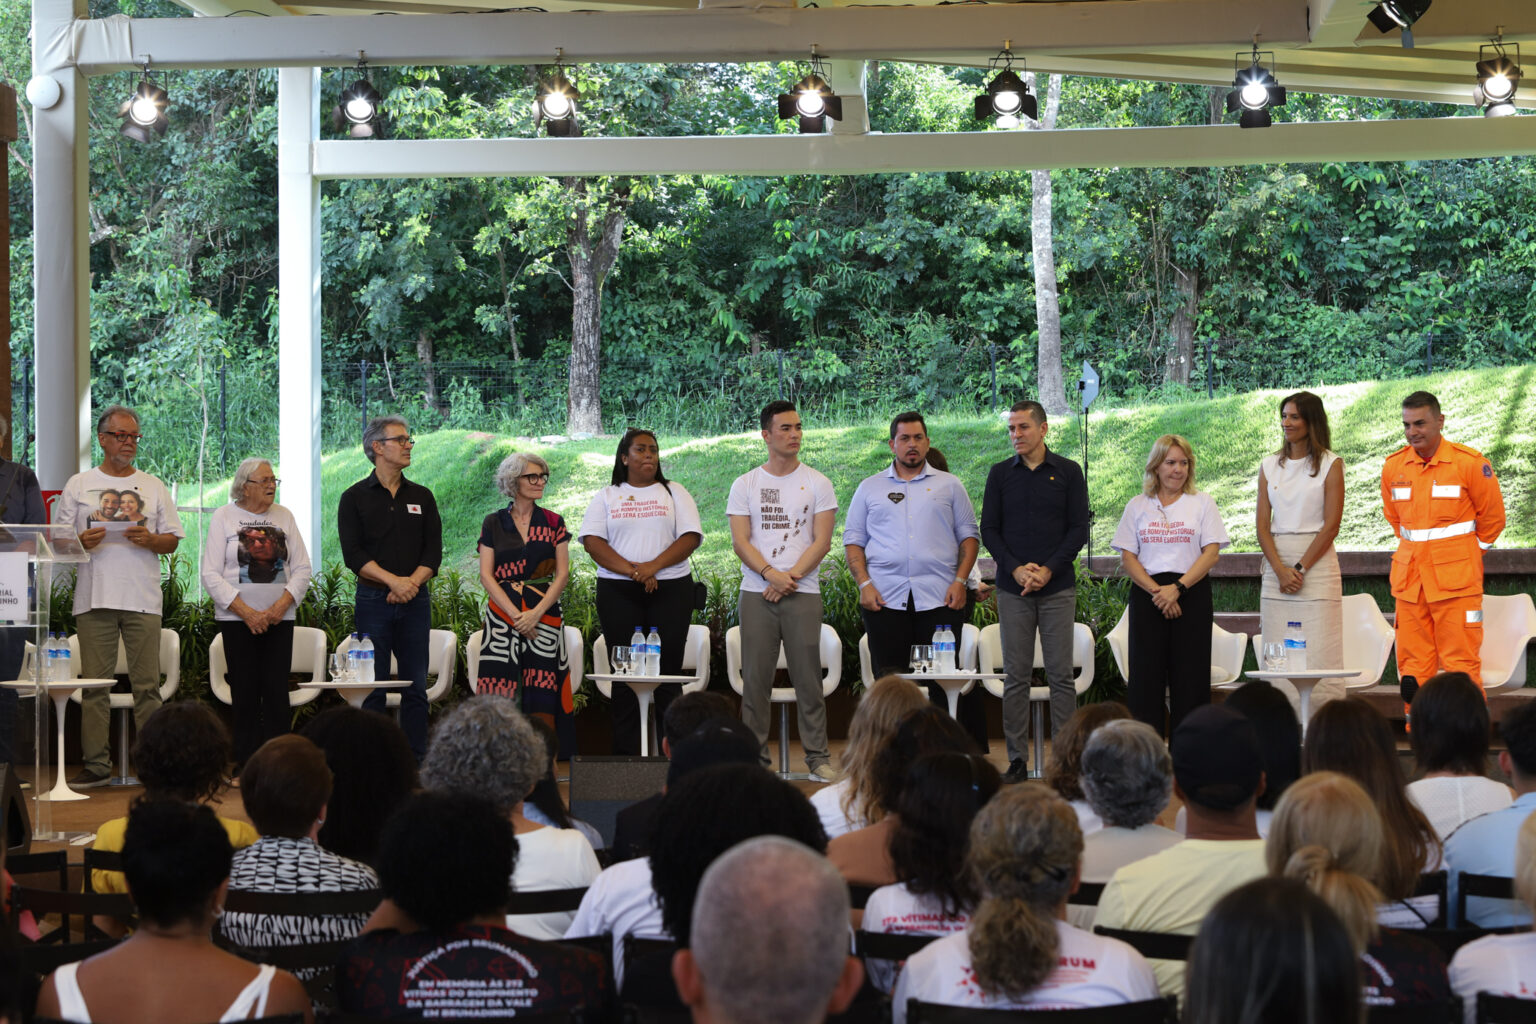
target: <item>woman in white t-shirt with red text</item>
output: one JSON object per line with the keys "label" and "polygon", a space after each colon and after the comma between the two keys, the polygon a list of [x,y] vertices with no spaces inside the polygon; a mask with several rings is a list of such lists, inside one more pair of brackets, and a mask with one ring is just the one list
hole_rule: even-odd
{"label": "woman in white t-shirt with red text", "polygon": [[[608,649],[629,644],[636,626],[646,633],[655,626],[661,638],[661,675],[680,675],[682,658],[693,609],[694,588],[688,560],[703,538],[695,501],[683,487],[662,475],[657,435],[647,430],[630,428],[619,441],[611,484],[597,493],[588,506],[579,529],[579,539],[597,566],[596,610]],[[613,753],[637,755],[640,751],[640,731],[648,725],[640,720],[637,698],[627,685],[612,687]],[[655,690],[655,707],[658,724],[682,687],[669,683]]]}
{"label": "woman in white t-shirt with red text", "polygon": [[1169,696],[1168,731],[1169,735],[1193,708],[1209,703],[1212,596],[1207,575],[1217,562],[1219,550],[1231,544],[1219,512],[1210,496],[1195,490],[1196,464],[1192,448],[1185,438],[1169,434],[1156,439],[1144,469],[1143,492],[1128,502],[1110,546],[1121,552],[1123,568],[1134,584],[1129,604],[1128,685],[1127,703],[1134,717],[1163,733],[1165,692]]}
{"label": "woman in white t-shirt with red text", "polygon": [[894,1024],[905,1024],[907,1000],[996,1009],[1068,1009],[1115,1005],[1158,998],[1156,979],[1144,958],[1126,943],[1080,930],[1065,922],[1067,898],[1077,887],[1084,840],[1074,810],[1047,787],[1018,785],[1002,789],[979,812],[971,828],[966,867],[981,897],[965,931],[933,941],[906,961],[893,996]]}

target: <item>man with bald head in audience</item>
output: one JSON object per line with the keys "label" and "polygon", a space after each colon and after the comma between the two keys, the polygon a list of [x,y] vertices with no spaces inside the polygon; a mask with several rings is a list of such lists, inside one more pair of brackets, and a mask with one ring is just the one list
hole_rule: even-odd
{"label": "man with bald head in audience", "polygon": [[672,967],[679,994],[691,1010],[694,1024],[816,1024],[848,1007],[863,981],[862,961],[848,954],[849,893],[841,877],[824,856],[799,843],[781,836],[761,836],[741,842],[717,858],[703,875],[693,907],[690,946],[676,951]]}

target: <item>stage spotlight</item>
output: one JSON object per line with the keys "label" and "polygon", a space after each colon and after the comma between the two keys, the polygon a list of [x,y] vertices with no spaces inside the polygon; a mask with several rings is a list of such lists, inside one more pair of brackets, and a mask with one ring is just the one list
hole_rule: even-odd
{"label": "stage spotlight", "polygon": [[813,49],[810,72],[796,83],[791,92],[778,95],[778,118],[783,119],[798,119],[798,131],[804,135],[826,132],[826,119],[842,120],[842,103],[828,83],[824,63]]}
{"label": "stage spotlight", "polygon": [[558,64],[554,77],[540,84],[533,106],[533,112],[536,132],[541,124],[550,137],[572,137],[580,134],[580,128],[576,118],[578,101],[581,94],[559,69]]}
{"label": "stage spotlight", "polygon": [[1008,129],[1019,127],[1021,114],[1035,120],[1039,117],[1036,98],[1030,94],[1024,82],[1012,69],[1011,41],[1006,41],[1003,51],[989,62],[989,70],[996,71],[984,94],[976,97],[974,103],[974,117],[979,120],[994,118],[998,128]]}
{"label": "stage spotlight", "polygon": [[1403,47],[1412,48],[1414,44],[1411,28],[1431,6],[1433,0],[1382,0],[1368,14],[1368,19],[1381,33],[1387,33],[1395,28],[1401,30]]}
{"label": "stage spotlight", "polygon": [[121,134],[140,143],[148,143],[165,134],[168,127],[168,119],[165,112],[169,105],[167,92],[152,81],[149,76],[149,64],[146,60],[141,80],[132,95],[120,105],[119,116],[123,121],[120,130]]}
{"label": "stage spotlight", "polygon": [[[1255,46],[1247,58],[1248,64],[1243,66],[1244,54],[1235,55],[1238,66],[1232,89],[1226,94],[1227,113],[1240,112],[1239,125],[1243,128],[1269,127],[1273,122],[1269,109],[1286,104],[1286,89],[1278,84],[1273,73],[1261,62],[1261,54]],[[1273,52],[1268,52],[1271,66],[1273,65]]]}
{"label": "stage spotlight", "polygon": [[381,97],[366,76],[366,63],[363,53],[359,51],[359,59],[356,70],[358,77],[343,89],[339,102],[333,110],[333,125],[336,130],[354,138],[367,138],[376,136]]}
{"label": "stage spotlight", "polygon": [[1512,60],[1504,45],[1498,41],[1480,47],[1480,58],[1476,65],[1478,83],[1473,92],[1474,102],[1482,108],[1485,117],[1505,116],[1515,113],[1514,96],[1522,76],[1518,44],[1513,44],[1514,56]]}

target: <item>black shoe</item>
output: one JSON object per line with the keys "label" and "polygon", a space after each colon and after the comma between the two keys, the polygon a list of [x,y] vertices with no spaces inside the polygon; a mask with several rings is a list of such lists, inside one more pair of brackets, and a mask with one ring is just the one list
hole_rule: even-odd
{"label": "black shoe", "polygon": [[82,769],[77,775],[68,780],[68,787],[77,790],[97,788],[107,785],[110,780],[110,773],[98,775],[87,769]]}
{"label": "black shoe", "polygon": [[1002,777],[1002,783],[1011,784],[1025,781],[1029,778],[1028,769],[1023,759],[1015,759],[1010,762],[1009,767]]}

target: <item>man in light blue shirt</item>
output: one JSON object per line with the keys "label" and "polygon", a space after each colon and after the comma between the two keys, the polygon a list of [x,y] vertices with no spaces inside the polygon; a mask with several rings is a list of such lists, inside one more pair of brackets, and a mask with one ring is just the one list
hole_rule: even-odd
{"label": "man in light blue shirt", "polygon": [[906,411],[891,421],[889,445],[894,461],[884,470],[862,481],[849,504],[844,530],[846,561],[859,586],[860,604],[875,675],[908,669],[910,646],[930,643],[936,627],[948,624],[959,639],[968,603],[967,580],[979,549],[979,531],[973,506],[960,479],[952,474],[928,466],[929,441],[922,415]]}
{"label": "man in light blue shirt", "polygon": [[[1508,807],[1473,818],[1456,829],[1444,843],[1444,865],[1447,871],[1450,914],[1454,918],[1458,891],[1458,872],[1509,877],[1515,874],[1516,838],[1526,818],[1536,811],[1536,701],[1524,701],[1503,716],[1498,725],[1508,748],[1499,754],[1499,766],[1509,777],[1518,798]],[[1467,901],[1467,921],[1451,923],[1496,928],[1531,924],[1531,911],[1520,901],[1473,897]]]}

